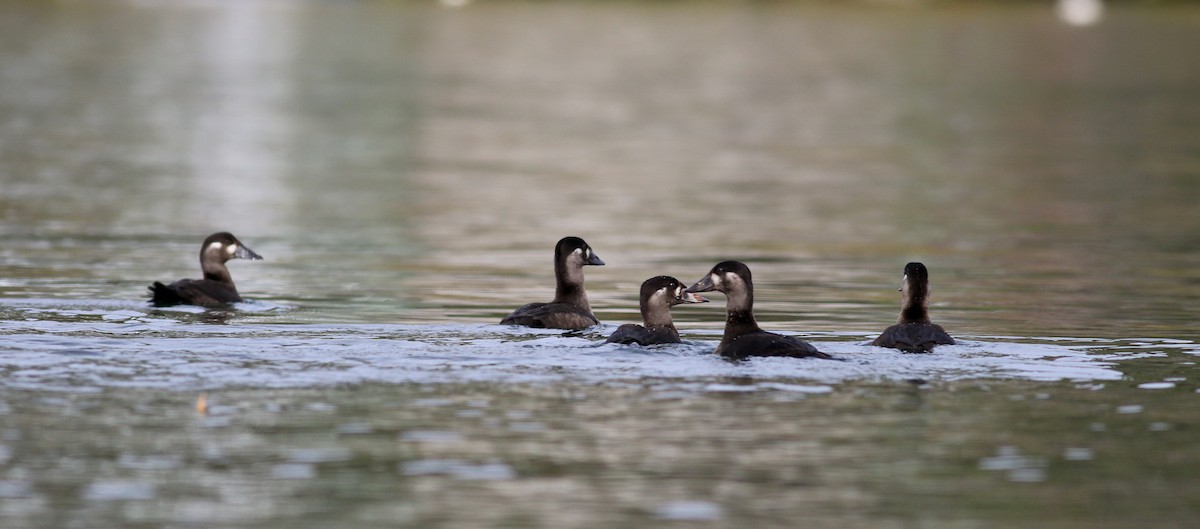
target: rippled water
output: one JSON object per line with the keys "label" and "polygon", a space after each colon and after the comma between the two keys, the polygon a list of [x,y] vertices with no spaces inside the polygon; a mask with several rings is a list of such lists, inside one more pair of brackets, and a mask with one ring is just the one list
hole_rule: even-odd
{"label": "rippled water", "polygon": [[[1200,45],[1200,10],[1114,6],[1096,27],[1069,27],[1048,6],[847,9],[812,5],[489,3],[454,9],[416,3],[153,1],[9,3],[0,12],[0,527],[629,527],[634,526],[807,527],[1192,527],[1200,516],[1196,449],[1200,298],[1200,145],[1200,63],[1186,51]],[[800,335],[843,362],[769,358],[734,364],[711,356],[723,324],[722,299],[673,312],[686,343],[657,349],[603,344],[617,324],[638,320],[636,289],[645,278],[666,273],[689,283],[728,257],[743,260],[755,271],[758,319],[769,329]],[[515,306],[552,296],[552,244],[568,233],[586,238],[608,264],[587,269],[589,295],[603,326],[569,334],[495,326]],[[229,229],[266,259],[230,263],[245,301],[228,310],[149,307],[145,285],[197,275],[196,250],[205,234]],[[907,355],[865,345],[897,316],[900,271],[910,259],[930,266],[934,318],[961,342],[930,355]]]}

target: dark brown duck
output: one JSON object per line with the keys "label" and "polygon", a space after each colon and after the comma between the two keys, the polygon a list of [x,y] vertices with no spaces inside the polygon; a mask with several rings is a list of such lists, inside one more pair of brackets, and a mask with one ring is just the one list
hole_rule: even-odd
{"label": "dark brown duck", "polygon": [[955,343],[954,339],[946,333],[942,327],[931,322],[928,314],[927,303],[930,292],[928,272],[925,266],[917,261],[906,264],[901,290],[903,302],[897,324],[890,326],[878,337],[873,341],[872,345],[899,349],[906,352],[929,352],[937,345],[951,345]]}
{"label": "dark brown duck", "polygon": [[556,291],[554,299],[547,303],[531,303],[518,308],[499,322],[505,325],[519,325],[538,328],[577,330],[589,327],[600,323],[591,310],[584,286],[583,267],[589,265],[601,265],[605,264],[582,238],[575,237],[565,237],[558,242],[555,249],[554,260],[556,283]]}
{"label": "dark brown duck", "polygon": [[737,261],[726,261],[716,265],[706,276],[685,291],[698,292],[719,291],[727,296],[727,319],[722,339],[715,352],[719,355],[733,359],[743,359],[756,356],[808,357],[831,359],[830,355],[819,351],[812,345],[798,338],[764,331],[758,325],[753,314],[753,285],[750,270],[745,264]]}
{"label": "dark brown duck", "polygon": [[150,302],[157,306],[165,306],[187,304],[211,307],[242,301],[225,263],[231,259],[242,259],[261,260],[262,257],[247,247],[229,232],[219,232],[208,236],[203,243],[200,252],[200,257],[203,279],[182,279],[167,285],[157,281],[149,288],[151,297]]}
{"label": "dark brown duck", "polygon": [[685,291],[684,285],[675,278],[668,276],[657,276],[647,280],[641,285],[639,305],[644,325],[630,324],[621,325],[606,341],[612,343],[650,345],[676,343],[681,341],[670,312],[672,306],[685,303],[701,303],[709,301],[696,294]]}

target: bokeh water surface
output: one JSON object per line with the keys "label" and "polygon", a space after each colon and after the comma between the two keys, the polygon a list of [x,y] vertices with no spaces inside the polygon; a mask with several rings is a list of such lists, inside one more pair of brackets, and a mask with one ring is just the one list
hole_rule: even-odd
{"label": "bokeh water surface", "polygon": [[[4,527],[1039,527],[1194,527],[1200,516],[1199,394],[1200,238],[1200,8],[1119,5],[1090,28],[1061,23],[1050,5],[911,7],[772,3],[479,3],[456,9],[421,2],[141,1],[4,2],[0,9],[0,524]],[[690,283],[728,257],[746,261],[755,272],[759,319],[772,330],[802,335],[845,362],[762,359],[736,365],[711,357],[722,323],[722,300],[674,311],[687,344],[653,350],[600,344],[617,324],[637,320],[637,285],[665,273]],[[512,307],[552,296],[551,251],[564,234],[585,237],[609,265],[588,268],[588,290],[603,327],[572,335],[495,326]],[[196,251],[205,234],[231,230],[266,260],[230,264],[246,302],[230,310],[152,309],[143,300],[149,282],[197,276]],[[905,355],[864,345],[897,316],[900,271],[909,260],[923,260],[933,273],[933,317],[962,342],[931,355]]]}

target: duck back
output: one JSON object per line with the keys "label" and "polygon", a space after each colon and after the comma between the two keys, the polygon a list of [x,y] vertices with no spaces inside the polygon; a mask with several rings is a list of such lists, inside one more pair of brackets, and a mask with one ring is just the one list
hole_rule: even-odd
{"label": "duck back", "polygon": [[656,327],[648,328],[635,324],[623,324],[605,341],[609,343],[651,345],[677,343],[681,342],[678,332],[674,328]]}
{"label": "duck back", "polygon": [[590,311],[569,303],[552,302],[550,303],[530,303],[519,308],[502,320],[499,324],[506,325],[518,325],[536,328],[547,328],[573,330],[581,330],[600,323]]}
{"label": "duck back", "polygon": [[811,344],[795,337],[760,330],[731,336],[726,335],[716,350],[716,354],[733,359],[743,359],[755,356],[777,356],[784,357],[833,359],[830,355],[819,351]]}
{"label": "duck back", "polygon": [[899,349],[906,352],[929,352],[937,345],[951,345],[955,343],[954,339],[946,333],[940,325],[929,323],[912,322],[898,324],[890,326],[873,341],[871,345]]}
{"label": "duck back", "polygon": [[231,284],[207,279],[196,280],[184,279],[165,285],[160,282],[156,282],[150,287],[151,301],[155,306],[166,306],[182,304],[188,304],[211,307],[243,301],[236,289]]}

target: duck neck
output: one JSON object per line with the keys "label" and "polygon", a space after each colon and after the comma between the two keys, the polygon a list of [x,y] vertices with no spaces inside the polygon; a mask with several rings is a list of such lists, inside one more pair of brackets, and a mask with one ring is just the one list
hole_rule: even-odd
{"label": "duck neck", "polygon": [[929,291],[927,283],[916,283],[905,288],[905,295],[898,323],[902,324],[911,323],[930,323],[931,321],[928,315],[927,302]]}
{"label": "duck neck", "polygon": [[220,282],[225,284],[233,289],[233,280],[219,252],[206,248],[201,251],[200,260],[204,279]]}
{"label": "duck neck", "polygon": [[570,267],[565,263],[556,263],[555,269],[556,273],[556,287],[555,302],[568,303],[590,311],[590,307],[584,286],[584,278],[581,266]]}
{"label": "duck neck", "polygon": [[641,315],[646,329],[659,328],[675,330],[670,312],[669,307],[656,305],[650,306],[645,302],[641,307]]}
{"label": "duck neck", "polygon": [[725,332],[727,336],[747,333],[761,330],[757,324],[753,314],[753,294],[752,287],[747,286],[746,288],[727,291],[727,318]]}

